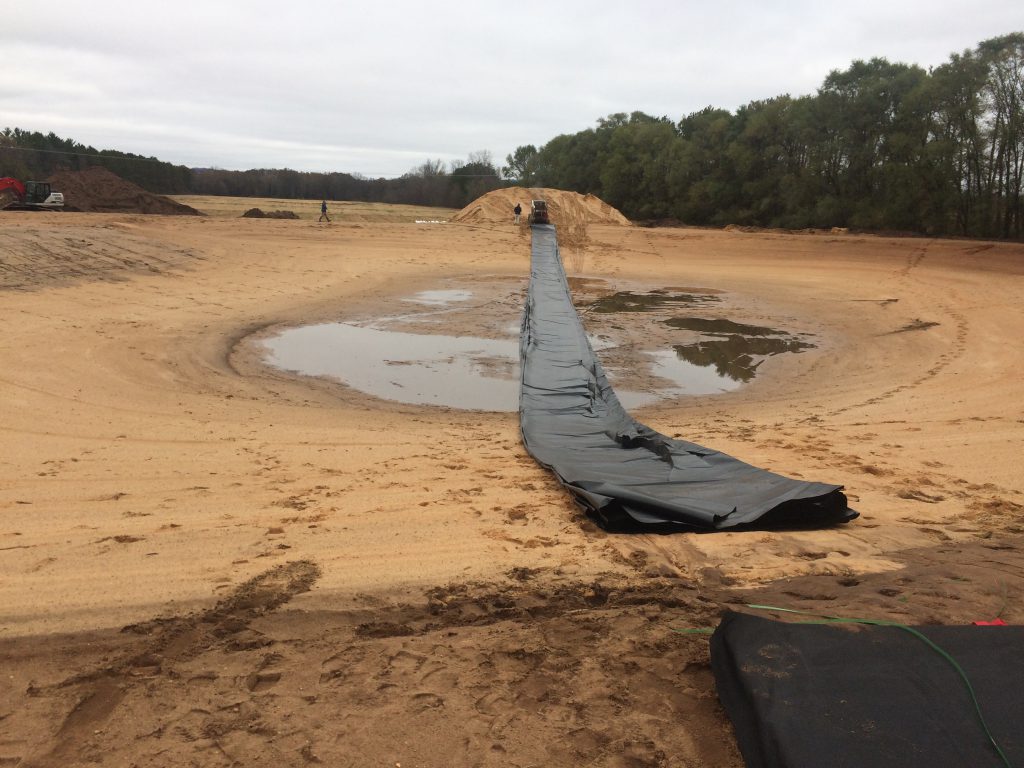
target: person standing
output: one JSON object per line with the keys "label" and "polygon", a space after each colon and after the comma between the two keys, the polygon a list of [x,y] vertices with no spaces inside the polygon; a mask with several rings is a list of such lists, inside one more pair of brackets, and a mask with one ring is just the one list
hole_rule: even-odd
{"label": "person standing", "polygon": [[513,210],[514,212],[514,224],[518,225],[520,222],[520,218],[522,211],[521,205],[517,202]]}
{"label": "person standing", "polygon": [[327,205],[326,200],[322,200],[321,209],[321,214],[318,222],[322,221],[326,218],[329,224],[331,220],[327,214]]}

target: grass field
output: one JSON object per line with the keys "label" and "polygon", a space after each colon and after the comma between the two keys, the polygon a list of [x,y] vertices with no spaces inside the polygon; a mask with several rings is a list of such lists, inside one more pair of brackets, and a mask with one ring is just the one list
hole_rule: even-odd
{"label": "grass field", "polygon": [[[302,219],[317,220],[320,215],[321,200],[304,200],[218,196],[178,195],[171,198],[177,201],[193,207],[212,217],[221,218],[237,218],[250,208],[259,208],[265,212],[280,210],[292,211]],[[395,204],[352,201],[328,201],[328,214],[333,221],[381,222],[391,223],[412,222],[416,220],[446,220],[456,213],[455,209]]]}

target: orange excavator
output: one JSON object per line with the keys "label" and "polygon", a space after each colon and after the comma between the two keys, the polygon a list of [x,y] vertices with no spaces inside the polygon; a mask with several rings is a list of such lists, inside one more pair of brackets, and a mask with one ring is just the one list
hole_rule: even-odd
{"label": "orange excavator", "polygon": [[47,182],[30,181],[23,183],[16,179],[9,177],[2,177],[0,181],[0,210],[61,210],[64,206],[64,197],[62,193],[51,191],[51,185]]}

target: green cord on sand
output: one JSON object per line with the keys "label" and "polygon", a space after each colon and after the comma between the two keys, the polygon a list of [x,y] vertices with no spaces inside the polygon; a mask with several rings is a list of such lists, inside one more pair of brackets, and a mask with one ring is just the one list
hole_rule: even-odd
{"label": "green cord on sand", "polygon": [[[956,671],[964,683],[970,696],[977,716],[987,738],[1007,768],[1013,767],[1003,750],[993,736],[983,714],[972,685],[964,670],[950,654],[918,630],[900,622],[874,619],[840,617],[801,610],[768,605],[748,604],[745,606],[752,609],[787,613],[815,617],[819,621],[807,622],[816,624],[845,623],[893,627],[907,632],[920,640],[945,659]],[[712,628],[674,628],[670,631],[685,635],[709,635],[716,631]]]}
{"label": "green cord on sand", "polygon": [[1014,768],[1006,755],[992,734],[983,714],[972,685],[964,670],[950,654],[918,630],[905,624],[886,620],[839,617],[800,610],[765,605],[747,604],[747,608],[789,613],[815,617],[822,620],[810,623],[826,624],[831,623],[850,623],[877,626],[893,627],[907,632],[920,640],[945,659],[956,671],[966,686],[974,706],[975,712],[987,738],[1007,768]]}

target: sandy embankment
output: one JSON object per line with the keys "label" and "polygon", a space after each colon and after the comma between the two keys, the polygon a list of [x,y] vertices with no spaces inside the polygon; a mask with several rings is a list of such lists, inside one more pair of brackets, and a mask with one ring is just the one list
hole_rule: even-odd
{"label": "sandy embankment", "polygon": [[[24,757],[30,765],[73,765],[98,756],[146,765],[231,764],[573,765],[737,764],[735,748],[714,699],[703,640],[675,635],[670,627],[708,625],[721,605],[752,596],[828,611],[953,622],[994,616],[1022,622],[1019,534],[1022,516],[1024,247],[970,242],[588,226],[563,252],[569,271],[620,286],[695,286],[725,291],[729,319],[814,334],[816,350],[764,363],[755,382],[731,394],[666,403],[640,414],[650,424],[782,473],[845,485],[862,519],[836,530],[675,536],[607,536],[579,516],[559,487],[522,452],[514,415],[401,406],[261,369],[244,338],[271,325],[376,314],[417,290],[498,280],[508,289],[488,298],[494,313],[517,319],[516,287],[528,272],[528,235],[505,224],[346,224],[69,214],[0,217],[0,454],[0,651],[7,674],[0,687],[0,762]],[[588,322],[625,324],[642,337],[644,315],[593,317]]]}

